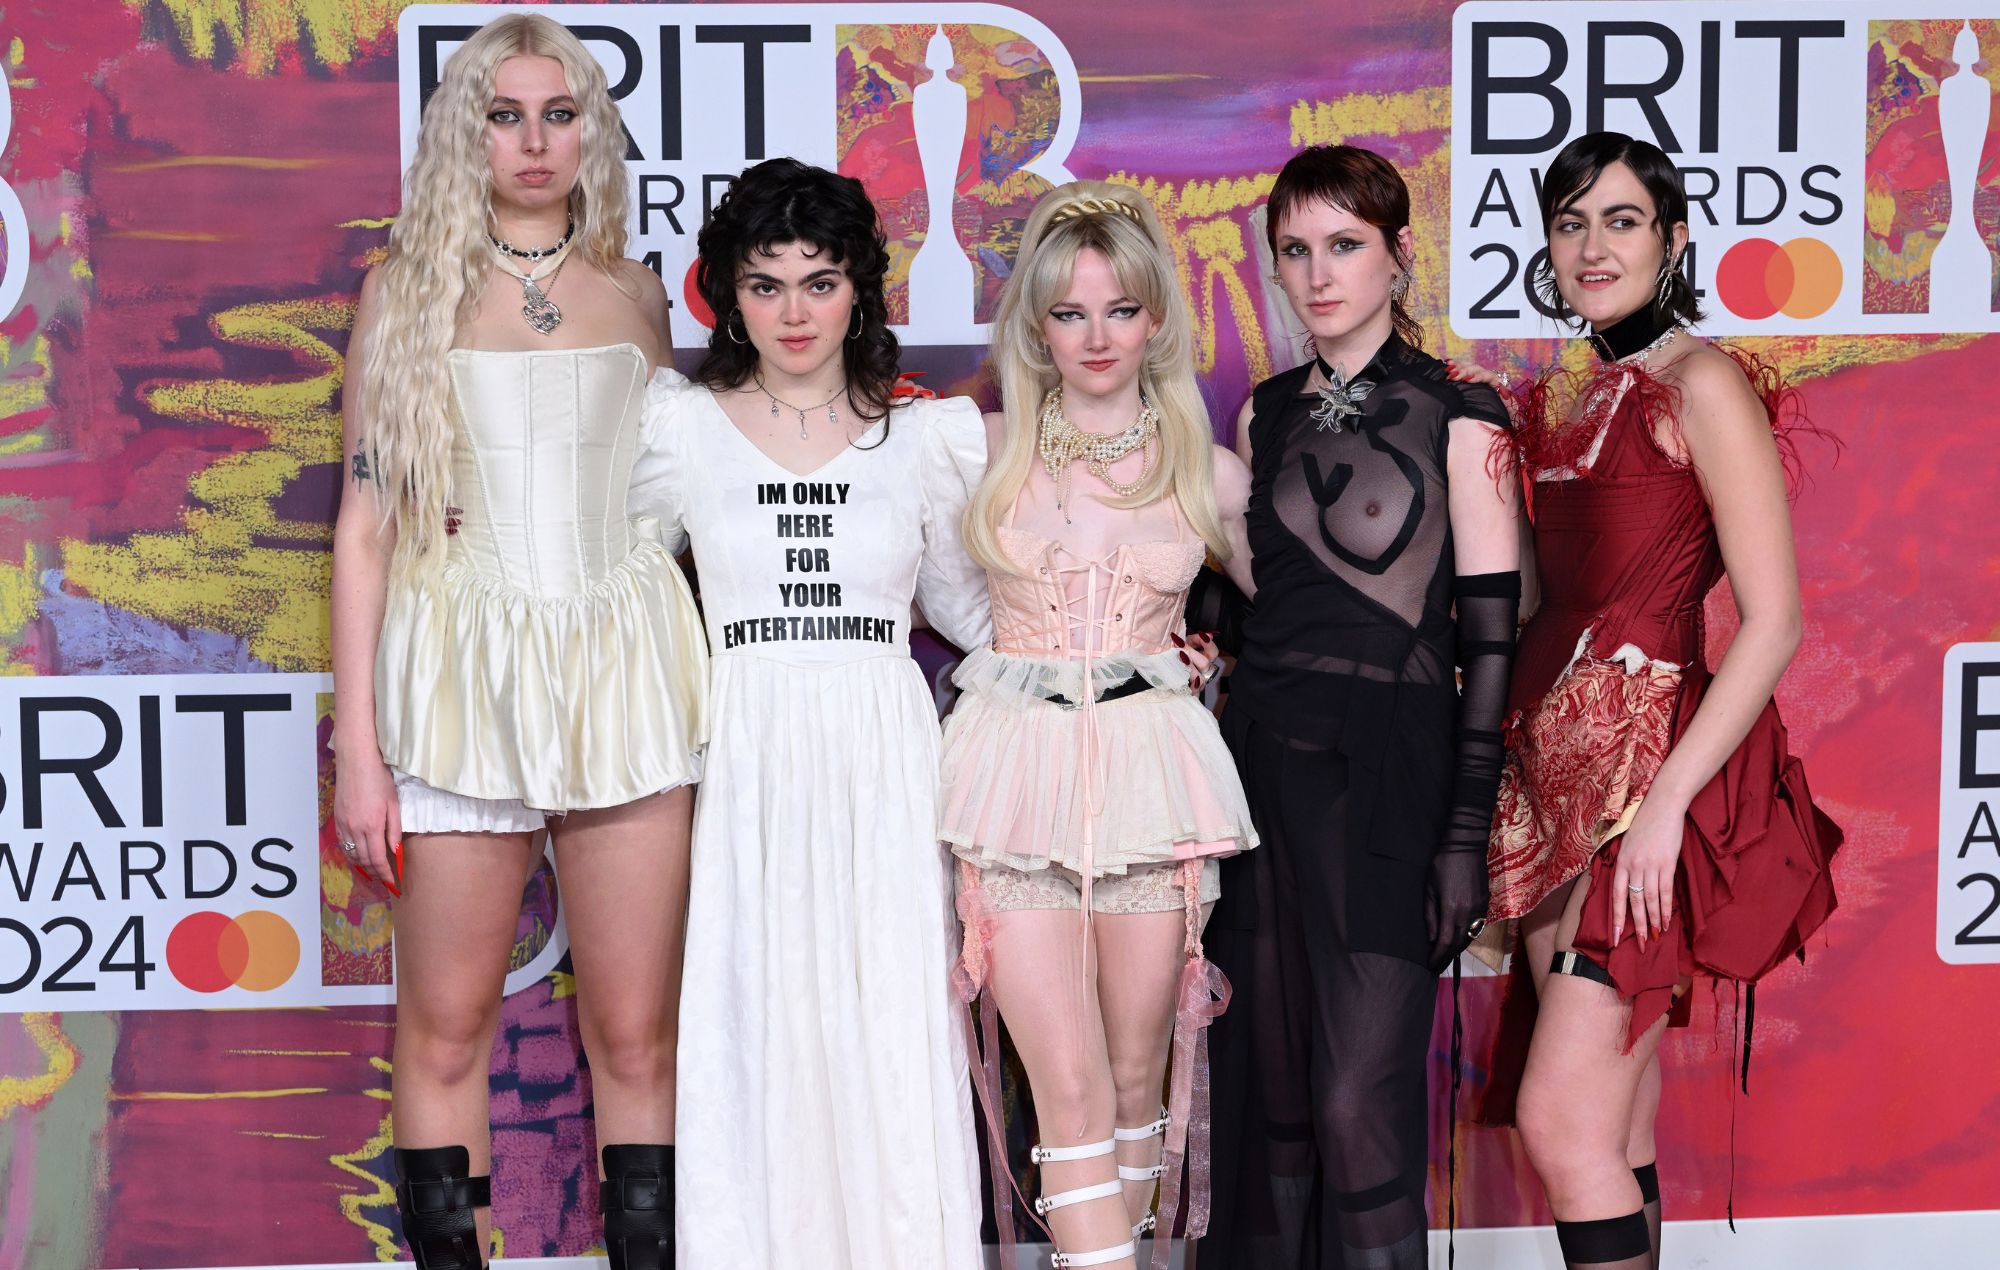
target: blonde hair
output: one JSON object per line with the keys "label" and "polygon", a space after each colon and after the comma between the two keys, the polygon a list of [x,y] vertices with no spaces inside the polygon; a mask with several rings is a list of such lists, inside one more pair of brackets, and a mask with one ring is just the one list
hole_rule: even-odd
{"label": "blonde hair", "polygon": [[1113,508],[1136,508],[1173,496],[1193,529],[1219,560],[1230,555],[1213,498],[1213,430],[1195,379],[1191,317],[1155,211],[1135,189],[1098,181],[1080,181],[1056,188],[1040,198],[1026,224],[1013,270],[1003,286],[992,342],[1006,424],[1002,447],[992,458],[965,514],[964,536],[971,555],[989,570],[1013,574],[1020,569],[1000,545],[997,530],[1028,480],[1036,455],[1041,402],[1059,378],[1042,335],[1042,320],[1067,294],[1079,253],[1092,248],[1105,257],[1125,294],[1142,305],[1161,326],[1146,344],[1139,389],[1158,412],[1161,460],[1130,497],[1105,500]]}
{"label": "blonde hair", "polygon": [[506,15],[483,26],[448,61],[423,116],[415,157],[405,181],[404,202],[377,278],[379,305],[363,354],[358,417],[387,524],[397,531],[396,565],[404,569],[440,560],[450,483],[449,462],[455,428],[447,360],[459,328],[474,312],[495,258],[487,236],[490,212],[490,173],[485,152],[486,119],[500,63],[518,55],[558,60],[580,116],[580,162],[569,205],[576,222],[573,254],[611,276],[625,256],[629,202],[622,126],[600,65],[565,27],[544,15]]}

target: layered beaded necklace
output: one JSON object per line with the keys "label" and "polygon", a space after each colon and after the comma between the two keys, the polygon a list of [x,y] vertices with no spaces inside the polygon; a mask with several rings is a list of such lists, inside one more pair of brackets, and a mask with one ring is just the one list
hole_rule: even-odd
{"label": "layered beaded necklace", "polygon": [[[1080,430],[1065,417],[1062,408],[1062,387],[1058,385],[1046,394],[1039,419],[1038,450],[1045,469],[1056,485],[1058,509],[1063,512],[1066,523],[1073,523],[1069,513],[1071,465],[1082,459],[1089,471],[1119,497],[1130,497],[1145,484],[1155,464],[1154,444],[1159,435],[1159,414],[1142,395],[1140,412],[1134,424],[1114,434],[1101,434]],[[1135,450],[1143,451],[1143,466],[1139,477],[1128,485],[1111,478],[1108,467]]]}
{"label": "layered beaded necklace", "polygon": [[[536,332],[545,336],[551,334],[563,319],[562,312],[548,296],[568,258],[567,249],[574,239],[575,223],[573,216],[567,220],[564,234],[554,245],[543,248],[518,248],[488,231],[488,240],[503,256],[498,262],[500,268],[521,282],[523,289],[522,319]],[[513,257],[529,261],[529,271],[525,273],[513,266],[505,257]],[[537,268],[544,260],[554,259],[556,263],[545,273],[538,273]]]}

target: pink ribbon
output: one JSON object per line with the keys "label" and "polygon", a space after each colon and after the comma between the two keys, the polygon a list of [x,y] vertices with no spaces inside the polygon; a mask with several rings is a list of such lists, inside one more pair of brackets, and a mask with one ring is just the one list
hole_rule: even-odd
{"label": "pink ribbon", "polygon": [[1211,1091],[1206,1029],[1226,1010],[1232,990],[1224,974],[1200,954],[1199,946],[1182,973],[1172,1045],[1169,1121],[1163,1159],[1165,1165],[1150,1270],[1168,1270],[1174,1222],[1181,1209],[1181,1167],[1185,1161],[1187,1177],[1185,1238],[1192,1241],[1206,1234],[1210,1207],[1211,1177],[1210,1105]]}
{"label": "pink ribbon", "polygon": [[[1021,1192],[1008,1164],[1008,1152],[1001,1110],[1001,1084],[998,1015],[986,978],[991,935],[990,921],[984,909],[977,871],[969,863],[959,862],[965,881],[955,904],[963,929],[961,956],[950,972],[954,990],[967,1008],[962,1016],[968,1054],[980,1067],[973,1081],[988,1136],[988,1160],[1001,1265],[1010,1267],[1016,1263],[1013,1198]],[[1034,1213],[1023,1194],[1023,1207]],[[1035,1222],[1048,1230],[1038,1215]],[[977,1006],[977,1023],[974,1018],[974,1002]]]}

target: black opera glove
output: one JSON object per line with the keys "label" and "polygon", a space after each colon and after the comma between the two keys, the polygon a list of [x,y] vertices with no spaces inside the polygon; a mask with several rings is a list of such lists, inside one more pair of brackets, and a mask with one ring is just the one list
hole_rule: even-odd
{"label": "black opera glove", "polygon": [[1504,753],[1502,723],[1508,699],[1522,580],[1518,570],[1456,577],[1454,587],[1457,642],[1456,653],[1460,677],[1454,779],[1451,803],[1438,855],[1433,860],[1429,886],[1429,927],[1435,970],[1446,968],[1472,939],[1471,924],[1484,918],[1488,897],[1486,870],[1487,850]]}
{"label": "black opera glove", "polygon": [[1244,596],[1231,579],[1213,567],[1204,565],[1190,585],[1184,610],[1186,626],[1190,632],[1213,631],[1219,650],[1232,656],[1240,655],[1243,645],[1245,623],[1254,610],[1254,602]]}
{"label": "black opera glove", "polygon": [[1442,851],[1432,859],[1426,897],[1427,935],[1431,948],[1429,963],[1432,973],[1441,973],[1452,965],[1482,927],[1489,903],[1487,854],[1483,851]]}

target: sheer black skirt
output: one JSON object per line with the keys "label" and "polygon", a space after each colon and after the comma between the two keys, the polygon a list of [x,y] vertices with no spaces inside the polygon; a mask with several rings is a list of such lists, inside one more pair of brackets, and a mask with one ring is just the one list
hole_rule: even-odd
{"label": "sheer black skirt", "polygon": [[[1212,1028],[1214,1193],[1209,1235],[1197,1246],[1200,1270],[1402,1270],[1426,1265],[1427,1055],[1438,979],[1417,961],[1354,949],[1350,937],[1350,901],[1376,898],[1353,895],[1355,875],[1374,879],[1387,862],[1374,855],[1357,871],[1349,862],[1365,845],[1349,841],[1349,763],[1341,753],[1285,741],[1234,707],[1222,719],[1262,842],[1258,850],[1224,861],[1222,896],[1208,931],[1207,951],[1233,984],[1232,1004]],[[1413,875],[1378,898],[1391,905],[1423,894],[1423,867],[1407,864]],[[1421,907],[1409,916],[1423,930]]]}

